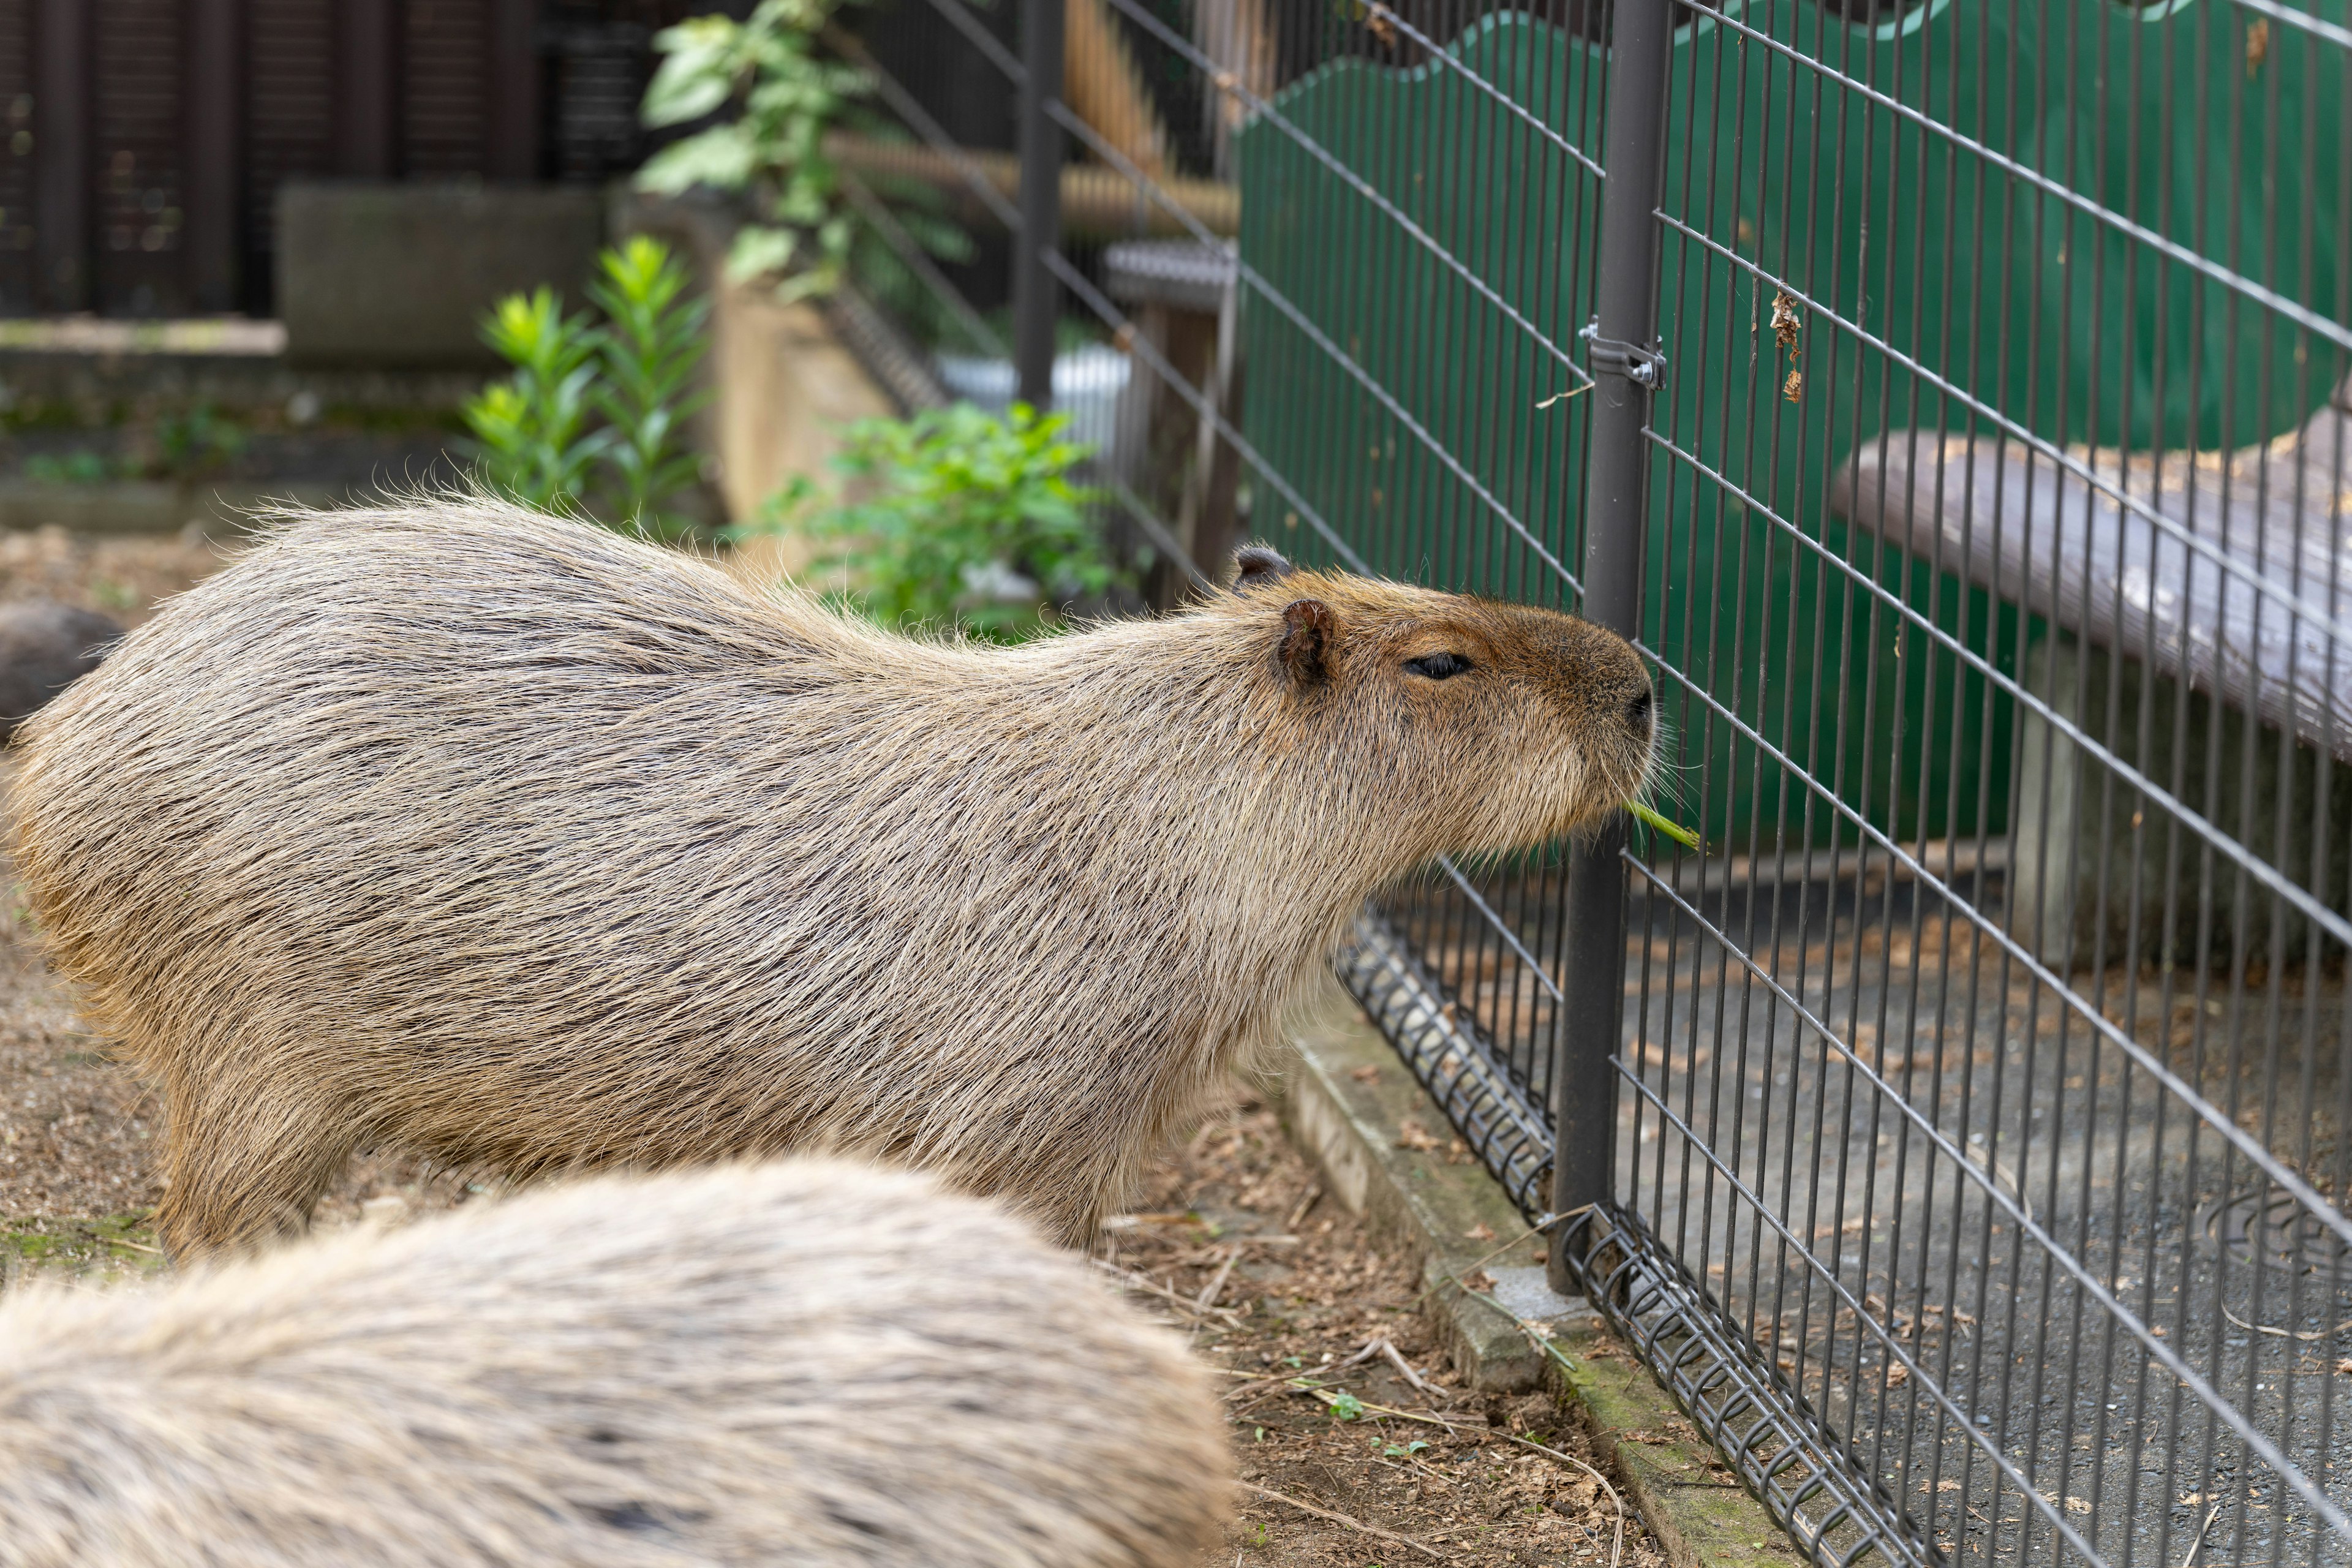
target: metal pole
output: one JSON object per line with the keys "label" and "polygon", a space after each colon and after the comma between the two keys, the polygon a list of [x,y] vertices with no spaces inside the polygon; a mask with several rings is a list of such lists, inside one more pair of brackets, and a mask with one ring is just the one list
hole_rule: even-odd
{"label": "metal pole", "polygon": [[1015,362],[1019,398],[1040,410],[1051,405],[1055,326],[1059,310],[1059,285],[1046,260],[1058,248],[1061,236],[1060,184],[1064,133],[1046,110],[1060,89],[1064,73],[1065,0],[1023,0],[1022,41],[1025,79],[1021,86],[1019,134],[1021,233],[1016,237],[1014,276]]}
{"label": "metal pole", "polygon": [[[1649,459],[1644,433],[1652,392],[1662,383],[1665,366],[1654,343],[1657,230],[1654,214],[1659,191],[1674,0],[1617,0],[1612,8],[1596,321],[1588,333],[1596,384],[1591,417],[1586,511],[1584,616],[1630,637],[1639,630]],[[1606,827],[1572,851],[1563,1008],[1559,1047],[1553,1210],[1562,1214],[1608,1200],[1613,1191],[1617,1077],[1610,1058],[1619,1047],[1623,1008],[1625,890],[1623,816],[1614,813]],[[1564,1294],[1577,1288],[1565,1264],[1570,1236],[1583,1227],[1561,1223],[1552,1232],[1549,1281]]]}

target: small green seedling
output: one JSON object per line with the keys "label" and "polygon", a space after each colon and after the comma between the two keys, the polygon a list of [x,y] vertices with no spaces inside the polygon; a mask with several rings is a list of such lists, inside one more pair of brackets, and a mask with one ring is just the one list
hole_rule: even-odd
{"label": "small green seedling", "polygon": [[1328,1408],[1335,1418],[1343,1421],[1355,1421],[1363,1415],[1365,1408],[1360,1398],[1343,1390],[1328,1401]]}
{"label": "small green seedling", "polygon": [[1404,1445],[1388,1444],[1382,1450],[1384,1458],[1413,1457],[1431,1446],[1427,1440],[1415,1439]]}
{"label": "small green seedling", "polygon": [[1624,807],[1644,825],[1674,840],[1695,853],[1702,849],[1702,842],[1696,834],[1674,823],[1651,808],[1637,802],[1627,801]]}

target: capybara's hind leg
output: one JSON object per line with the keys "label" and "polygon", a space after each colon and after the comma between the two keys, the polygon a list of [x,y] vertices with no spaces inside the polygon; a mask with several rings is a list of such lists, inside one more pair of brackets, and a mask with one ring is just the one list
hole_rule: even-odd
{"label": "capybara's hind leg", "polygon": [[167,1185],[155,1215],[157,1234],[174,1262],[184,1263],[223,1252],[247,1248],[305,1230],[319,1196],[341,1169],[358,1142],[358,1129],[331,1106],[272,1095],[255,1095],[240,1102],[215,1102],[197,1088],[192,1092],[175,1088],[171,1095],[163,1172]]}

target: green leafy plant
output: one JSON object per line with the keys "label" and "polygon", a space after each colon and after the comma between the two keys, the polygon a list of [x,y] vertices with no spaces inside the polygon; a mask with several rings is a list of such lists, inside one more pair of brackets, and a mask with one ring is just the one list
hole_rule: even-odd
{"label": "green leafy plant", "polygon": [[219,470],[243,453],[247,444],[246,431],[236,421],[215,413],[209,403],[200,402],[184,413],[163,418],[156,426],[155,437],[161,468],[173,478],[186,478]]}
{"label": "green leafy plant", "polygon": [[689,389],[706,344],[707,301],[686,297],[688,272],[660,242],[641,236],[603,254],[588,294],[604,319],[601,326],[586,312],[567,314],[551,288],[506,297],[485,318],[483,339],[516,369],[509,378],[488,385],[464,406],[464,417],[477,439],[486,476],[496,488],[541,510],[579,509],[598,521],[678,540],[693,526],[664,510],[665,503],[695,479],[699,461],[685,444],[683,425],[708,395]]}
{"label": "green leafy plant", "polygon": [[600,336],[585,314],[566,315],[553,289],[543,286],[528,295],[512,295],[500,300],[486,318],[482,336],[499,355],[516,367],[511,378],[487,385],[464,408],[464,416],[480,444],[487,476],[496,487],[541,510],[557,510],[577,500],[608,437],[590,428],[589,386],[595,375]]}
{"label": "green leafy plant", "polygon": [[1329,1400],[1327,1406],[1333,1417],[1340,1421],[1356,1421],[1365,1414],[1365,1406],[1359,1397],[1342,1390]]}
{"label": "green leafy plant", "polygon": [[686,124],[734,106],[734,117],[675,142],[650,159],[635,177],[641,189],[672,195],[698,186],[750,195],[761,217],[737,233],[728,268],[738,279],[773,275],[780,298],[789,300],[827,294],[853,273],[888,304],[927,323],[936,308],[912,270],[893,248],[887,224],[930,256],[961,260],[972,251],[969,236],[938,212],[938,195],[915,182],[876,181],[875,193],[889,208],[880,222],[852,200],[842,172],[824,149],[827,132],[845,128],[878,140],[903,135],[863,105],[873,88],[865,71],[819,56],[816,43],[839,0],[762,0],[747,20],[699,16],[661,31],[653,41],[662,58],[639,110],[645,125],[655,128]]}
{"label": "green leafy plant", "polygon": [[61,455],[37,454],[26,458],[23,466],[24,476],[36,482],[56,484],[100,484],[116,477],[115,466],[101,453],[82,447]]}
{"label": "green leafy plant", "polygon": [[598,357],[603,374],[590,390],[611,438],[602,453],[621,516],[642,520],[670,536],[683,530],[661,510],[663,501],[697,479],[701,459],[683,444],[683,422],[706,403],[709,394],[692,391],[692,379],[707,346],[708,300],[686,298],[687,271],[658,241],[640,236],[603,256],[602,275],[587,290],[606,321]]}
{"label": "green leafy plant", "polygon": [[771,506],[765,529],[796,525],[822,547],[812,570],[820,582],[835,575],[846,583],[832,595],[882,624],[901,627],[955,625],[989,640],[1017,643],[1060,625],[1060,606],[1132,584],[1132,574],[1114,563],[1087,510],[1097,494],[1073,484],[1068,475],[1091,449],[1066,438],[1067,419],[1016,405],[1003,417],[961,403],[902,420],[866,421],[852,426],[835,467],[840,481],[829,493],[803,479],[788,488]]}

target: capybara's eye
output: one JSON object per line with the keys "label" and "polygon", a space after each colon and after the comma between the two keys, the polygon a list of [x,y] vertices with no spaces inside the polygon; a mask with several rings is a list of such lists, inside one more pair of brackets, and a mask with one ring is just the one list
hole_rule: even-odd
{"label": "capybara's eye", "polygon": [[1457,654],[1447,652],[1441,652],[1407,660],[1405,667],[1410,671],[1433,680],[1443,680],[1474,668],[1469,660]]}

